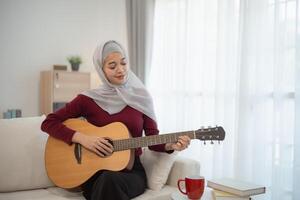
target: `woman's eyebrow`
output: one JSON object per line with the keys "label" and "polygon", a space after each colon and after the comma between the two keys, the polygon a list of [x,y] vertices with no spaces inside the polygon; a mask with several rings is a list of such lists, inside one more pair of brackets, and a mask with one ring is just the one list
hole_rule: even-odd
{"label": "woman's eyebrow", "polygon": [[117,62],[114,61],[112,61],[107,64],[111,65],[109,64],[115,64]]}

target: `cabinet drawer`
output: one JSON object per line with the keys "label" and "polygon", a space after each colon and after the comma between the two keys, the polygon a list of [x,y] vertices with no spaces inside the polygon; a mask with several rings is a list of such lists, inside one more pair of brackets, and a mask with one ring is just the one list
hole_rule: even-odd
{"label": "cabinet drawer", "polygon": [[56,102],[67,102],[71,100],[83,91],[90,89],[90,74],[88,73],[68,72],[62,72],[54,71],[53,76],[53,101]]}

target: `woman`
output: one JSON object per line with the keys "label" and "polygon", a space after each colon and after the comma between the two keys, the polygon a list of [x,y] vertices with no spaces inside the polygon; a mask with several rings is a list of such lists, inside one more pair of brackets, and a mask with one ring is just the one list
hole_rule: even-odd
{"label": "woman", "polygon": [[[75,143],[79,143],[87,149],[102,157],[109,156],[113,153],[113,146],[105,138],[93,136],[88,136],[70,129],[61,123],[70,118],[84,117],[88,122],[98,126],[103,126],[118,121],[124,123],[133,137],[141,137],[144,130],[146,135],[155,135],[159,133],[157,126],[151,97],[142,83],[131,71],[127,63],[127,56],[122,46],[115,41],[108,41],[103,45],[98,47],[95,52],[93,58],[94,64],[102,82],[99,88],[83,92],[70,102],[63,108],[53,113],[49,114],[42,124],[41,129],[54,137],[62,140],[69,144]],[[102,171],[97,173],[82,185],[84,195],[86,199],[98,200],[103,199],[112,199],[125,200],[133,198],[141,194],[145,191],[147,181],[144,169],[140,161],[139,157],[142,153],[141,147],[135,150],[135,157],[133,165],[119,172],[107,171]],[[151,146],[148,147],[154,151],[171,153],[175,150],[181,151],[189,145],[191,139],[187,136],[181,136],[177,142]]]}

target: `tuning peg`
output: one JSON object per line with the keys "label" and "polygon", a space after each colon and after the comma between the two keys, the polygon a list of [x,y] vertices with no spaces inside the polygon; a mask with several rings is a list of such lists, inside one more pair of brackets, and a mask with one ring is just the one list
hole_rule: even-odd
{"label": "tuning peg", "polygon": [[206,145],[206,141],[204,141],[204,145]]}
{"label": "tuning peg", "polygon": [[211,140],[210,144],[214,144],[212,140]]}

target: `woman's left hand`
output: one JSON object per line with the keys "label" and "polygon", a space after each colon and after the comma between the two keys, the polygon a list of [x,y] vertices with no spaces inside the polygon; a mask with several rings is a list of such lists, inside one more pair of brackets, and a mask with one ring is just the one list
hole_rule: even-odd
{"label": "woman's left hand", "polygon": [[167,143],[165,146],[165,148],[168,152],[168,150],[172,150],[181,151],[185,149],[189,146],[190,142],[190,138],[187,136],[179,136],[179,137],[177,141],[178,142],[172,143]]}

